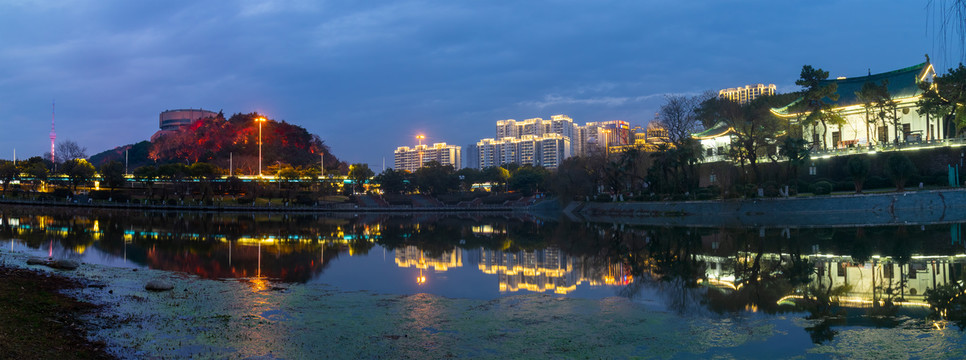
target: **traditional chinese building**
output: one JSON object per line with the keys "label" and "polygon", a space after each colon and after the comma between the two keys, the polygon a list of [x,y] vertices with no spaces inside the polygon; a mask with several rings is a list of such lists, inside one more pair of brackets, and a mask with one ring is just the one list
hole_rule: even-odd
{"label": "traditional chinese building", "polygon": [[[836,84],[838,98],[834,101],[828,98],[823,100],[832,105],[832,110],[845,120],[845,124],[837,126],[824,126],[820,123],[804,127],[803,133],[816,149],[825,144],[830,148],[843,148],[853,146],[886,145],[890,144],[927,141],[942,139],[946,136],[939,120],[917,112],[917,102],[922,94],[919,84],[935,77],[935,71],[930,63],[926,62],[917,65],[884,73],[853,77],[839,77],[835,79],[822,81],[821,86]],[[892,99],[897,105],[889,116],[897,118],[897,121],[876,119],[875,114],[879,110],[867,108],[863,103],[858,94],[866,82],[878,85],[885,84]],[[800,123],[807,114],[800,110],[802,97],[785,106],[771,111],[776,115],[794,123]]]}

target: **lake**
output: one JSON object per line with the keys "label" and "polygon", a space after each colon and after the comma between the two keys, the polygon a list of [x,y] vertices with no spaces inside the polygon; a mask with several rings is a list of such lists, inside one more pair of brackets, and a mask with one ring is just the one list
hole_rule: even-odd
{"label": "lake", "polygon": [[[25,255],[75,259],[87,264],[75,275],[109,283],[110,295],[95,287],[76,294],[90,301],[117,305],[107,315],[130,319],[128,325],[92,318],[100,327],[92,337],[106,341],[121,358],[150,355],[206,357],[267,356],[286,358],[315,357],[321,352],[337,357],[626,357],[689,358],[711,356],[738,357],[959,357],[964,354],[961,308],[951,305],[939,312],[929,304],[956,304],[962,291],[966,259],[961,224],[818,228],[814,227],[727,228],[638,226],[586,223],[526,215],[496,214],[314,214],[131,212],[7,206],[0,211],[0,235],[6,259]],[[147,274],[183,279],[183,296],[144,293],[139,282]],[[300,329],[298,337],[270,338],[226,334],[260,327],[267,333]],[[170,308],[150,317],[143,312],[154,301]],[[131,323],[152,330],[134,336]],[[186,327],[198,328],[181,337],[171,335]],[[213,311],[226,318],[198,316]]]}

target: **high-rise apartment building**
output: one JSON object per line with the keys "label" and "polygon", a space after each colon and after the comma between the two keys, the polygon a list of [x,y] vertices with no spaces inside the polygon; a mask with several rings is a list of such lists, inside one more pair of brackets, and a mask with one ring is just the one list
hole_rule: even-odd
{"label": "high-rise apartment building", "polygon": [[575,135],[576,139],[575,154],[585,156],[596,151],[603,151],[608,147],[621,146],[625,146],[632,143],[630,132],[630,125],[627,121],[619,120],[611,120],[613,121],[593,122],[589,122],[582,126],[578,126]]}
{"label": "high-rise apartment building", "polygon": [[541,166],[549,168],[555,168],[559,166],[561,161],[571,155],[570,138],[554,133],[549,133],[541,136],[529,135],[524,135],[519,138],[509,137],[498,139],[489,138],[480,140],[476,145],[478,152],[479,159],[478,163],[480,168],[495,166],[512,163],[523,165]]}
{"label": "high-rise apartment building", "polygon": [[460,146],[443,143],[438,143],[431,145],[417,145],[413,149],[405,146],[397,148],[394,153],[394,158],[395,170],[405,170],[410,172],[414,172],[428,162],[435,161],[443,165],[450,165],[458,169],[461,165],[461,150]]}
{"label": "high-rise apartment building", "polygon": [[767,85],[761,84],[757,84],[755,85],[746,85],[743,87],[723,89],[719,91],[719,97],[722,98],[731,100],[740,103],[747,103],[761,96],[774,95],[776,92],[776,85],[772,84]]}

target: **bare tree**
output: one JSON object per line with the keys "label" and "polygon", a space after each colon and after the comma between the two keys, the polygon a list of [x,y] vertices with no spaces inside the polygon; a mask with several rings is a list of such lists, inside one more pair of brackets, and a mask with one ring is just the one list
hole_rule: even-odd
{"label": "bare tree", "polygon": [[660,107],[659,114],[659,120],[667,132],[670,143],[677,145],[690,138],[692,133],[699,131],[702,127],[702,123],[696,114],[696,109],[704,99],[705,96],[665,95],[665,104]]}
{"label": "bare tree", "polygon": [[58,163],[63,163],[70,160],[79,159],[86,159],[87,157],[86,151],[87,151],[86,147],[82,147],[77,143],[71,140],[66,140],[57,144],[56,151],[56,159]]}

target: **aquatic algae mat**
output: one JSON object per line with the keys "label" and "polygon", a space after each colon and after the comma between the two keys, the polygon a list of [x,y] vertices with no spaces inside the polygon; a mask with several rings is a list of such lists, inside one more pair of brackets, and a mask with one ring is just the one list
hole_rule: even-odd
{"label": "aquatic algae mat", "polygon": [[[113,354],[123,358],[393,358],[692,358],[696,357],[737,358],[759,357],[764,354],[778,358],[873,357],[957,357],[962,354],[962,334],[957,330],[895,334],[895,329],[859,329],[842,332],[837,341],[825,346],[812,346],[798,321],[764,316],[736,317],[695,317],[663,312],[621,297],[598,300],[570,299],[538,294],[511,296],[493,300],[451,299],[426,294],[396,295],[342,291],[325,285],[277,284],[262,279],[206,280],[181,274],[154,270],[136,270],[83,264],[77,271],[58,273],[82,279],[95,286],[70,292],[75,297],[105,306],[101,312],[88,318],[92,339],[106,342]],[[155,293],[144,290],[145,282],[161,277],[176,284],[173,291]],[[22,254],[0,253],[4,265],[28,267]],[[867,332],[882,332],[870,340]],[[901,351],[902,347],[917,349],[912,353]],[[56,271],[32,266],[38,271]]]}

